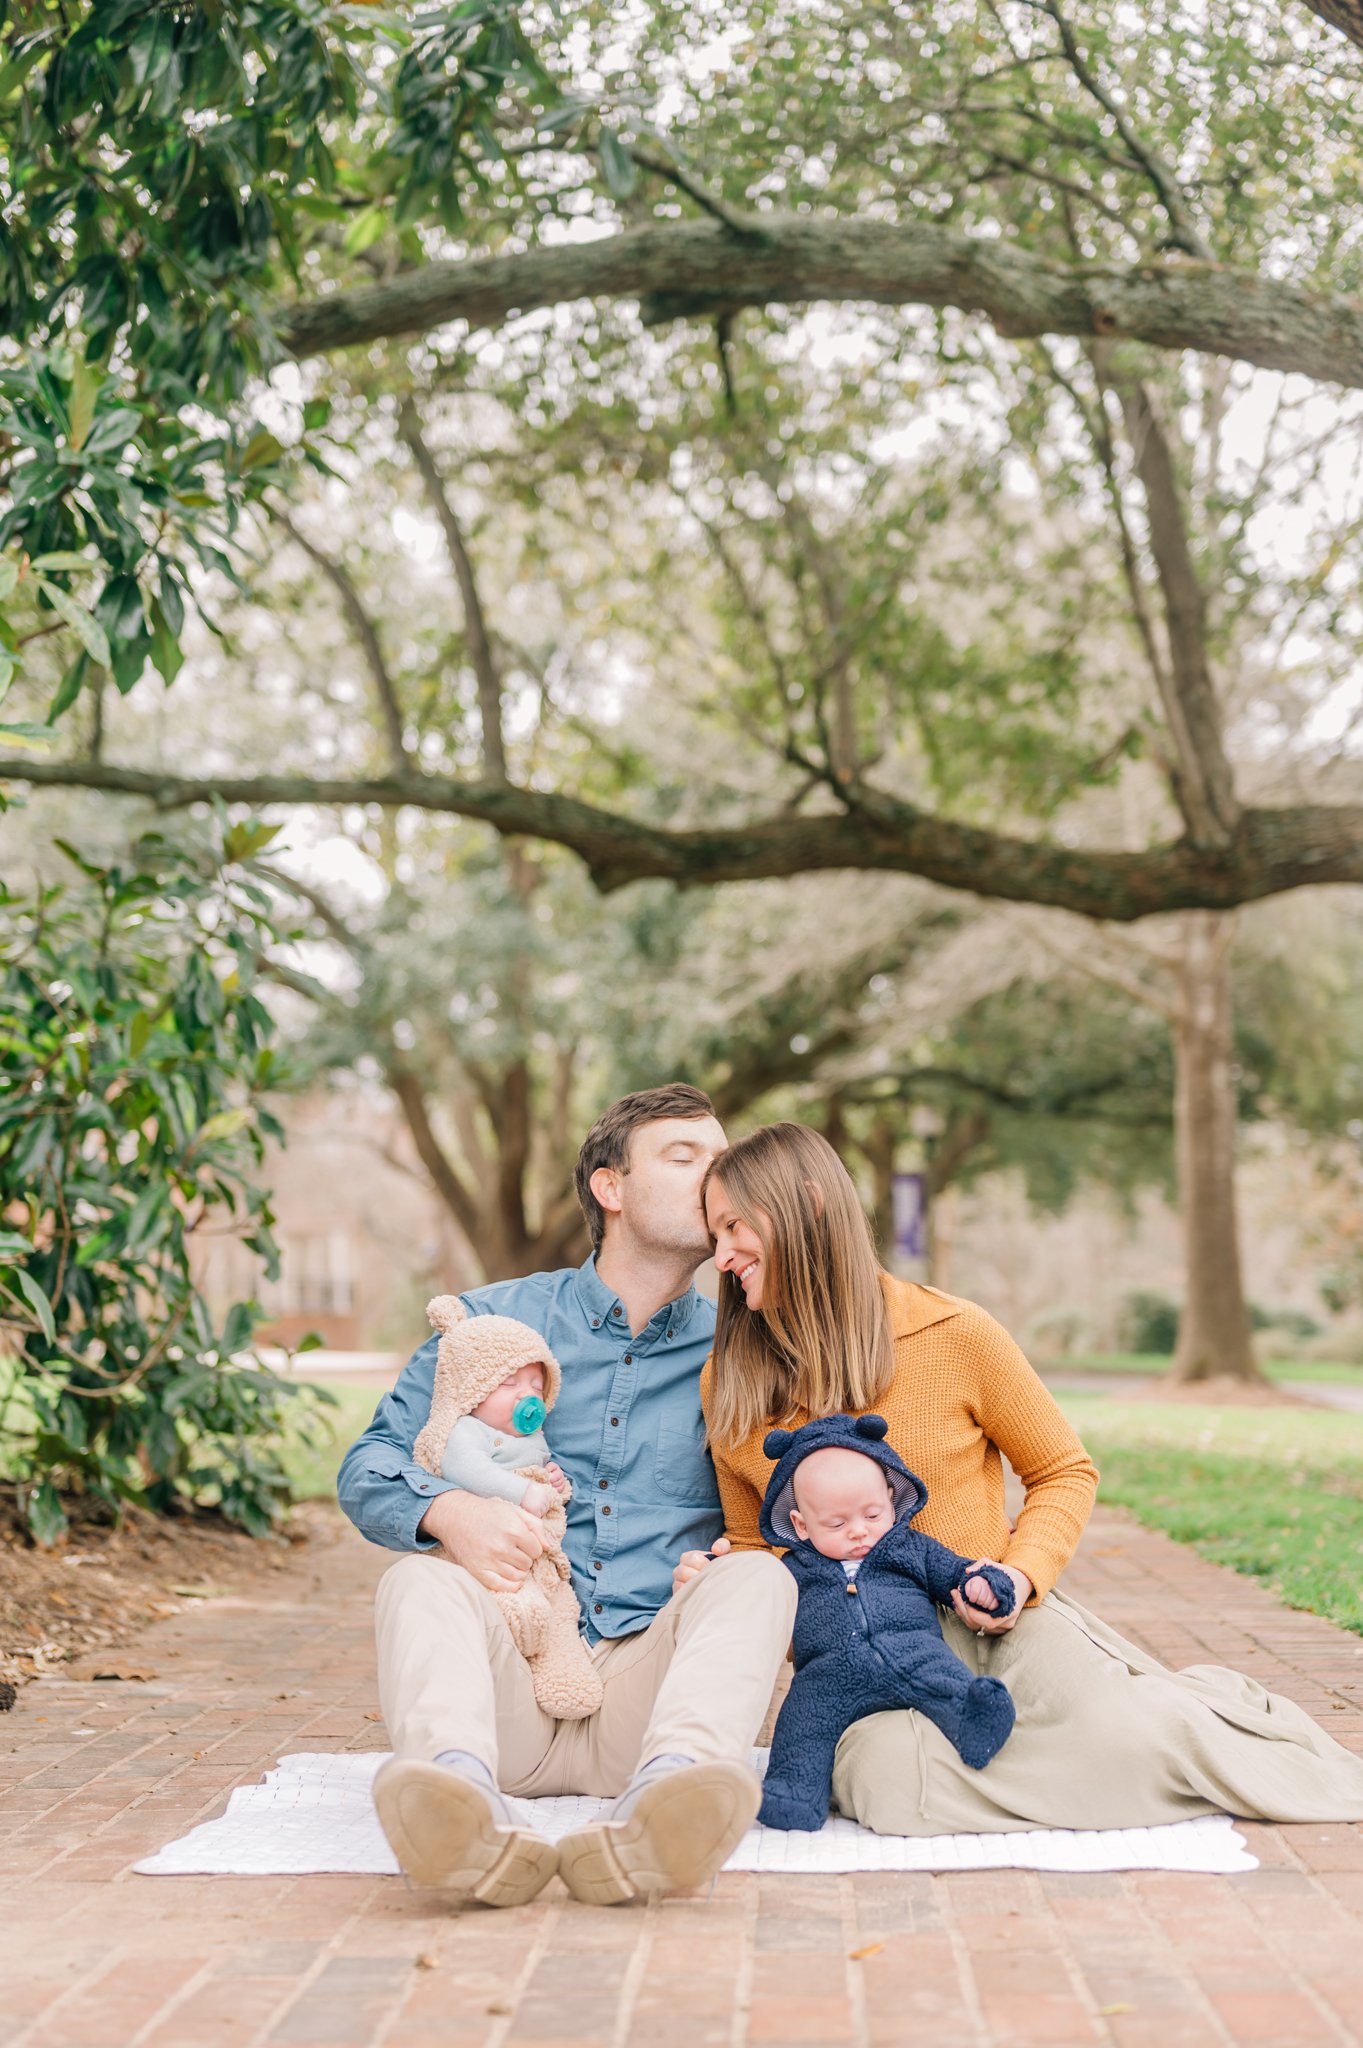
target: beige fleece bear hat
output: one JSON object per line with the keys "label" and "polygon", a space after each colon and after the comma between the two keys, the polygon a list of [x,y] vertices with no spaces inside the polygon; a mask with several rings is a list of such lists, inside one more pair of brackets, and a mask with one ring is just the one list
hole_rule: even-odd
{"label": "beige fleece bear hat", "polygon": [[449,1434],[455,1423],[478,1407],[499,1384],[523,1365],[540,1364],[545,1372],[544,1400],[546,1411],[553,1407],[561,1387],[561,1368],[542,1335],[521,1321],[498,1315],[468,1315],[458,1296],[444,1294],[428,1302],[427,1316],[440,1335],[430,1417],[415,1441],[414,1457],[427,1470],[438,1475]]}

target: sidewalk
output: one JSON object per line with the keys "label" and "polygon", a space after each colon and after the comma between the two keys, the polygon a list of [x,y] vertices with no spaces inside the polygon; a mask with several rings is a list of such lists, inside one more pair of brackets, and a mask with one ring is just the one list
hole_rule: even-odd
{"label": "sidewalk", "polygon": [[[384,1877],[150,1879],[131,1875],[131,1863],[220,1809],[231,1786],[256,1780],[284,1751],[385,1747],[376,1711],[368,1602],[384,1560],[337,1521],[336,1541],[310,1549],[270,1599],[200,1602],[145,1632],[131,1652],[146,1681],[34,1683],[0,1725],[0,2048],[463,2048],[683,2048],[914,2042],[916,2048],[1117,2043],[1126,2048],[1203,2048],[1214,2042],[1290,2048],[1363,2041],[1363,1827],[1244,1828],[1261,1869],[1235,1878],[1164,1873],[1055,1876],[1021,1872],[720,1879],[711,1893],[616,1910],[579,1907],[556,1885],[526,1909],[451,1913]],[[1349,1745],[1363,1749],[1363,1640],[1279,1607],[1264,1591],[1109,1512],[1098,1512],[1065,1584],[1077,1597],[1170,1663],[1225,1661],[1301,1701]]]}

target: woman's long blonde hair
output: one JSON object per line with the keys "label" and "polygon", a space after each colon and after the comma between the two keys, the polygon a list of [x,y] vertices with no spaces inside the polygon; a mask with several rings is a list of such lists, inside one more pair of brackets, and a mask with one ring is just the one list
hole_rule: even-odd
{"label": "woman's long blonde hair", "polygon": [[892,1338],[873,1237],[854,1185],[833,1147],[817,1132],[790,1121],[761,1128],[716,1158],[707,1176],[706,1193],[717,1183],[733,1211],[762,1241],[765,1262],[762,1309],[750,1312],[734,1274],[720,1274],[709,1434],[714,1443],[729,1446],[801,1409],[813,1416],[870,1410],[887,1392],[894,1375]]}

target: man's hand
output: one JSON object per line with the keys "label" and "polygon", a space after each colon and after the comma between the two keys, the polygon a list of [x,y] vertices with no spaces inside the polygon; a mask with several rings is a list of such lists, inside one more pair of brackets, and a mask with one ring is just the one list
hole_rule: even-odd
{"label": "man's hand", "polygon": [[468,1570],[486,1589],[496,1594],[519,1591],[536,1559],[552,1544],[540,1521],[520,1507],[500,1499],[486,1499],[454,1488],[441,1493],[430,1504],[419,1525],[421,1532],[437,1541],[442,1556]]}
{"label": "man's hand", "polygon": [[719,1537],[709,1552],[694,1550],[683,1553],[674,1571],[672,1589],[674,1595],[680,1591],[685,1584],[700,1574],[711,1560],[730,1552],[731,1546],[727,1537]]}
{"label": "man's hand", "polygon": [[[1025,1603],[1031,1596],[1034,1589],[1031,1580],[1021,1571],[1006,1565],[997,1567],[1007,1573],[1014,1583],[1015,1603],[1011,1613],[1001,1616],[984,1612],[964,1602],[960,1588],[953,1589],[952,1598],[953,1609],[965,1626],[978,1633],[1001,1634],[1010,1631],[1015,1625]],[[983,1563],[995,1564],[996,1560],[975,1560],[976,1567]],[[968,1579],[966,1585],[978,1583],[987,1586],[987,1582],[975,1582]]]}

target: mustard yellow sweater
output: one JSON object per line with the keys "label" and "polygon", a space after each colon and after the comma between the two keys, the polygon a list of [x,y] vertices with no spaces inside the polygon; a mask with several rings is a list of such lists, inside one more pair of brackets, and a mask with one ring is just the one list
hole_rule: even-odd
{"label": "mustard yellow sweater", "polygon": [[[929,1498],[915,1525],[961,1554],[1005,1562],[1028,1575],[1039,1598],[1047,1594],[1072,1555],[1093,1505],[1099,1474],[1083,1445],[1013,1339],[982,1308],[933,1289],[883,1276],[893,1336],[896,1378],[879,1406],[888,1424],[888,1441],[925,1484]],[[773,1463],[762,1454],[763,1429],[733,1447],[711,1443],[729,1538],[735,1549],[764,1548],[757,1519]],[[1005,1511],[1002,1451],[1027,1489],[1016,1531],[1010,1534]],[[714,1365],[712,1356],[702,1372],[701,1397],[708,1417]],[[811,1419],[803,1409],[779,1422],[793,1428]]]}

